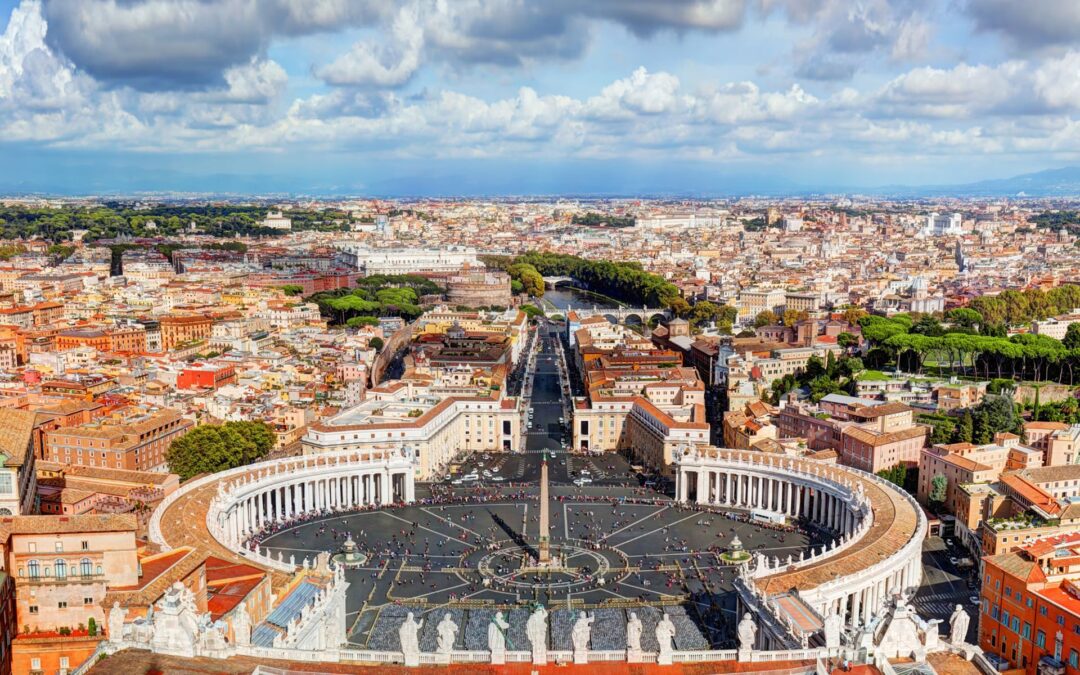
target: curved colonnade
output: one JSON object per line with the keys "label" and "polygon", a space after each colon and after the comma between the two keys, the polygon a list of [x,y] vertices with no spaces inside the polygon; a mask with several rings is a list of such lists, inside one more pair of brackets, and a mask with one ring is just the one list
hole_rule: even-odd
{"label": "curved colonnade", "polygon": [[150,525],[150,539],[167,551],[171,548],[162,527],[162,516],[176,503],[198,491],[216,483],[216,493],[210,501],[206,512],[205,527],[209,535],[226,550],[241,552],[247,560],[284,572],[294,572],[299,562],[265,555],[258,546],[249,548],[248,539],[265,528],[298,517],[400,503],[411,503],[415,497],[415,459],[407,449],[382,451],[344,451],[261,462],[216,474],[188,483],[165,500],[154,513]]}
{"label": "curved colonnade", "polygon": [[759,637],[763,648],[785,648],[809,642],[821,629],[826,616],[836,615],[850,628],[866,627],[885,612],[895,595],[908,594],[920,584],[922,575],[921,544],[927,533],[926,517],[913,497],[882,478],[847,467],[827,466],[811,461],[747,451],[713,449],[684,451],[677,456],[677,496],[682,502],[759,512],[764,516],[802,517],[835,533],[833,542],[807,555],[784,560],[757,555],[737,583],[741,599],[750,611],[760,614],[765,629]]}

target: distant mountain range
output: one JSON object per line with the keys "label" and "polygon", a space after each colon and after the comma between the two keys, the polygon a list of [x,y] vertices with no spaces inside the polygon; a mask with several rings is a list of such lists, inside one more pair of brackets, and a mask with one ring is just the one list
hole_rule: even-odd
{"label": "distant mountain range", "polygon": [[859,190],[856,192],[882,195],[940,197],[947,196],[970,197],[1015,197],[1019,196],[1036,197],[1080,197],[1080,168],[1075,166],[1023,174],[1007,178],[980,181],[972,183],[952,185],[908,186],[885,186],[868,190]]}

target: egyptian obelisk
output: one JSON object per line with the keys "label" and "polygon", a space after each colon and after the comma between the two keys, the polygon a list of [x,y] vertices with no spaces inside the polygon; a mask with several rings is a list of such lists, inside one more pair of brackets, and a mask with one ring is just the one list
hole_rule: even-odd
{"label": "egyptian obelisk", "polygon": [[549,516],[548,467],[546,450],[543,455],[540,486],[540,513],[538,559],[539,564],[545,566],[551,563],[549,533],[550,529]]}

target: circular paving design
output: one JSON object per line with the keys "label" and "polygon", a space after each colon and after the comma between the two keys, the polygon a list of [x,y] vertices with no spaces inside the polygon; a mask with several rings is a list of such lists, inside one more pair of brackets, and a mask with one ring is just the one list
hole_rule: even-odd
{"label": "circular paving design", "polygon": [[732,584],[737,568],[721,558],[736,535],[746,551],[781,557],[795,556],[822,541],[803,532],[782,531],[732,518],[727,514],[680,506],[653,492],[644,499],[640,490],[608,486],[587,497],[572,488],[554,487],[551,502],[551,552],[562,564],[544,570],[535,564],[539,539],[539,506],[535,488],[514,488],[522,491],[487,503],[422,504],[332,515],[289,525],[261,540],[263,549],[299,560],[326,551],[337,554],[348,536],[352,537],[365,561],[346,570],[350,642],[364,646],[379,629],[379,622],[406,605],[426,613],[438,610],[520,609],[538,602],[550,607],[584,609],[682,606],[703,625],[712,625],[721,637],[709,641],[721,645],[733,624],[736,602]]}

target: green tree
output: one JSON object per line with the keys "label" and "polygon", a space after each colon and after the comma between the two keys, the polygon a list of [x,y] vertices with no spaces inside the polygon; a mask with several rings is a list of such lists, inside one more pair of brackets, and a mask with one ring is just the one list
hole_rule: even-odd
{"label": "green tree", "polygon": [[791,309],[783,311],[782,321],[785,326],[792,327],[800,321],[803,321],[809,318],[809,313],[805,310],[792,310]]}
{"label": "green tree", "polygon": [[770,310],[764,310],[756,315],[753,322],[753,326],[756,328],[777,324],[778,320],[776,314]]}
{"label": "green tree", "polygon": [[384,348],[385,344],[382,338],[376,336],[371,338],[368,343],[369,347],[379,352]]}
{"label": "green tree", "polygon": [[187,480],[194,476],[205,473],[214,473],[244,465],[266,456],[275,444],[275,434],[264,422],[239,421],[216,425],[206,425],[197,427],[172,443],[166,453],[166,460],[171,471],[179,475],[182,480]]}
{"label": "green tree", "polygon": [[980,296],[972,299],[970,305],[970,309],[978,313],[986,324],[995,325],[1001,325],[1005,323],[1007,319],[1007,311],[1005,303],[1000,297],[990,296]]}
{"label": "green tree", "polygon": [[719,313],[719,307],[710,301],[701,301],[694,304],[690,310],[689,321],[696,326],[716,320]]}
{"label": "green tree", "polygon": [[974,437],[974,422],[973,417],[970,411],[965,411],[961,417],[960,421],[955,430],[955,437],[954,442],[965,443],[971,443]]}
{"label": "green tree", "polygon": [[512,279],[518,280],[522,285],[525,292],[532,297],[539,297],[543,296],[545,288],[542,274],[533,265],[526,263],[518,263],[510,266],[507,270]]}
{"label": "green tree", "polygon": [[931,489],[928,498],[931,504],[941,505],[945,500],[947,493],[948,481],[946,477],[941,474],[936,474],[931,480]]}
{"label": "green tree", "polygon": [[1062,341],[1063,346],[1067,349],[1072,350],[1080,349],[1080,322],[1074,322],[1069,325]]}
{"label": "green tree", "polygon": [[524,304],[519,307],[525,314],[531,318],[533,318],[546,315],[542,308],[532,304]]}
{"label": "green tree", "polygon": [[946,318],[954,324],[961,327],[968,328],[972,328],[983,321],[983,317],[976,310],[969,308],[956,308],[946,313]]}
{"label": "green tree", "polygon": [[349,318],[346,322],[346,325],[350,327],[373,326],[379,326],[379,318],[372,316],[357,316]]}
{"label": "green tree", "polygon": [[908,467],[903,463],[899,463],[891,467],[878,472],[878,476],[904,489],[907,482]]}
{"label": "green tree", "polygon": [[299,285],[291,284],[285,284],[281,288],[285,295],[290,296],[297,296],[303,294],[303,287]]}
{"label": "green tree", "polygon": [[865,309],[851,305],[847,305],[843,311],[843,319],[850,325],[858,325],[860,321],[863,317],[868,316],[868,314]]}
{"label": "green tree", "polygon": [[837,335],[837,345],[844,349],[849,349],[858,345],[858,339],[854,334],[847,332],[842,332]]}

